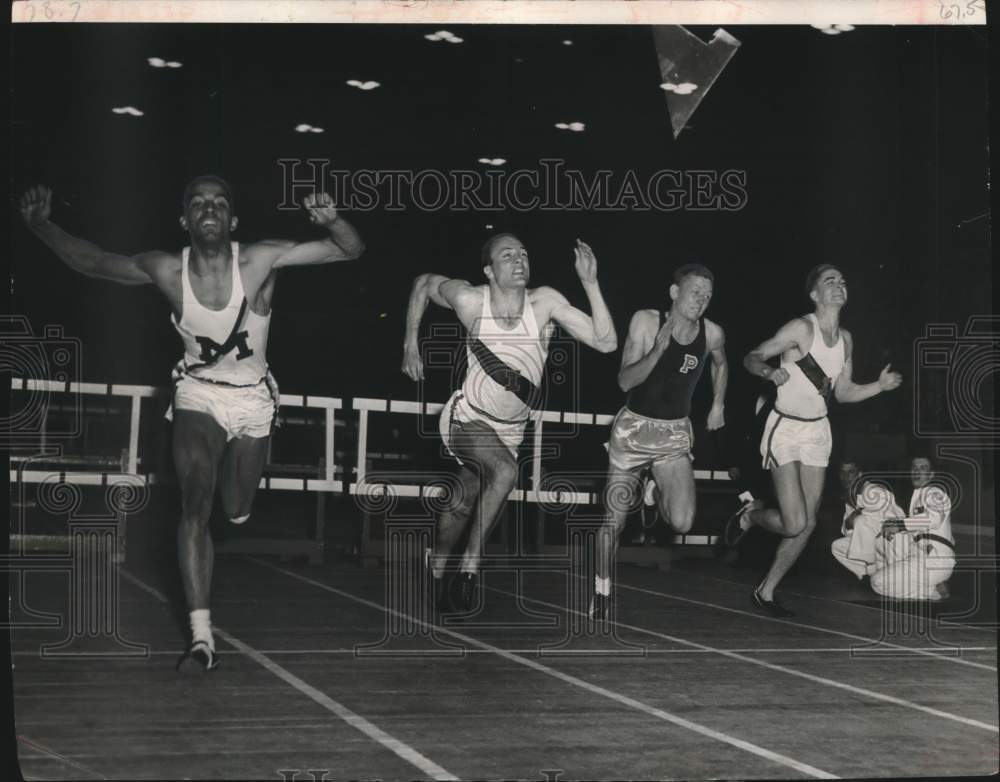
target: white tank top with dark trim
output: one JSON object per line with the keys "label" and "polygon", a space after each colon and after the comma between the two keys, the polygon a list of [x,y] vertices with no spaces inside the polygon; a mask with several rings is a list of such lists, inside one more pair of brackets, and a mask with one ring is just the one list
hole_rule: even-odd
{"label": "white tank top with dark trim", "polygon": [[[490,288],[487,284],[484,288],[483,306],[472,336],[476,336],[502,361],[519,372],[537,386],[541,384],[544,366],[547,358],[547,338],[540,332],[532,305],[526,292],[522,314],[513,329],[504,329],[491,310]],[[495,418],[509,422],[522,421],[530,415],[529,407],[514,393],[493,380],[481,366],[471,349],[467,347],[468,367],[461,391],[469,404]]]}
{"label": "white tank top with dark trim", "polygon": [[248,305],[239,328],[231,341],[226,344],[236,322],[245,295],[240,272],[238,242],[232,242],[232,291],[228,302],[222,310],[212,310],[202,305],[195,295],[190,281],[189,268],[190,247],[185,247],[182,252],[182,317],[178,323],[175,315],[171,313],[171,321],[183,340],[185,352],[183,362],[185,372],[195,377],[236,385],[253,385],[265,378],[268,370],[266,352],[270,315],[261,316],[253,312]]}
{"label": "white tank top with dark trim", "polygon": [[[775,407],[778,411],[802,418],[820,418],[827,414],[826,401],[802,370],[795,362],[782,359],[780,366],[788,372],[790,379],[778,387]],[[813,341],[808,351],[834,385],[845,363],[846,351],[843,335],[838,333],[838,339],[832,347],[828,347],[824,342],[817,317],[812,312],[804,317],[810,320],[813,331]]]}

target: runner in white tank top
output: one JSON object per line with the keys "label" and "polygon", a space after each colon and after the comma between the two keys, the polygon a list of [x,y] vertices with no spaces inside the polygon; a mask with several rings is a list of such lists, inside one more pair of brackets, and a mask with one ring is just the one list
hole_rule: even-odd
{"label": "runner in white tank top", "polygon": [[[446,447],[450,440],[450,431],[453,420],[460,422],[478,421],[490,427],[515,458],[531,413],[530,406],[513,392],[489,375],[470,345],[467,349],[467,373],[460,389],[453,394],[446,406],[446,414],[441,416],[441,434]],[[544,335],[539,328],[533,307],[526,298],[520,316],[511,328],[505,328],[498,317],[493,316],[489,286],[482,286],[483,306],[470,334],[481,341],[501,362],[518,372],[538,389],[541,385],[551,328]],[[460,464],[462,460],[452,452]]]}
{"label": "runner in white tank top", "polygon": [[[266,352],[270,312],[260,316],[250,308],[243,286],[238,243],[232,241],[231,293],[226,304],[218,309],[207,307],[198,300],[191,283],[190,248],[182,249],[181,278],[183,310],[180,320],[172,312],[171,321],[183,340],[185,353],[173,370],[174,392],[166,417],[173,421],[175,408],[207,414],[226,432],[227,441],[239,438],[268,438],[276,419],[279,400],[278,385],[268,370]],[[237,523],[245,521],[245,513],[231,518]]]}
{"label": "runner in white tank top", "polygon": [[[780,515],[765,509],[748,510],[740,519],[741,528],[756,525],[782,537],[770,570],[751,596],[755,606],[773,615],[790,616],[794,614],[774,600],[774,589],[801,554],[814,528],[832,443],[825,400],[831,393],[840,403],[855,403],[900,386],[903,377],[886,366],[876,382],[860,385],[853,382],[851,357],[853,352],[852,336],[839,325],[840,312],[847,300],[846,282],[839,269],[827,263],[811,269],[806,280],[806,293],[815,305],[815,313],[792,320],[745,357],[744,365],[753,374],[773,382],[778,388],[777,401],[765,428],[761,448],[766,467],[770,469],[780,507]],[[766,362],[780,355],[781,365],[776,370]]]}
{"label": "runner in white tank top", "polygon": [[[435,597],[439,610],[473,610],[481,551],[517,478],[516,453],[532,410],[540,405],[539,393],[549,341],[555,323],[561,326],[569,335],[604,353],[617,349],[617,334],[598,285],[596,259],[588,246],[578,240],[575,249],[577,271],[590,304],[592,317],[570,305],[564,296],[550,287],[528,289],[530,269],[525,246],[512,234],[491,236],[482,249],[481,260],[488,284],[475,287],[464,281],[431,274],[420,275],[415,281],[408,308],[403,371],[414,380],[423,380],[423,365],[418,337],[419,327],[429,301],[454,310],[469,335],[469,364],[466,379],[445,405],[441,418],[441,432],[446,449],[460,462],[459,487],[450,509],[439,516],[431,561]],[[469,537],[455,582],[444,578],[445,564],[460,536],[468,529]]]}
{"label": "runner in white tank top", "polygon": [[[782,354],[780,365],[789,375],[788,380],[777,388],[776,409],[791,415],[805,419],[821,418],[827,414],[827,404],[825,395],[809,378],[797,362],[791,359],[787,352]],[[823,371],[824,376],[830,381],[824,393],[829,393],[840,374],[845,362],[846,350],[843,335],[839,333],[832,347],[826,345],[818,319],[814,312],[805,316],[811,323],[813,331],[813,340],[807,352]]]}
{"label": "runner in white tank top", "polygon": [[266,349],[271,302],[278,268],[342,261],[358,257],[364,248],[359,235],[340,215],[326,194],[308,196],[303,203],[313,223],[328,232],[324,239],[300,243],[278,240],[239,245],[229,238],[237,223],[231,189],[223,179],[210,175],[196,178],[184,190],[180,223],[189,236],[190,247],[178,252],[157,251],[128,256],[105,252],[89,242],[71,236],[51,222],[51,190],[34,186],[21,197],[21,212],[27,226],[71,268],[86,275],[129,285],[153,284],[166,296],[172,311],[172,320],[184,343],[185,355],[173,374],[176,385],[170,416],[173,420],[173,452],[181,495],[181,515],[178,537],[180,569],[191,625],[191,644],[178,664],[178,671],[206,671],[218,666],[208,607],[213,556],[208,524],[217,483],[224,511],[237,524],[246,520],[264,466],[271,425],[279,398],[267,372]]}
{"label": "runner in white tank top", "polygon": [[[191,286],[189,265],[190,247],[183,248],[181,275],[183,303],[182,317],[179,322],[175,314],[171,314],[171,321],[184,343],[185,353],[179,369],[194,378],[212,380],[233,385],[250,386],[261,382],[267,374],[266,348],[271,314],[259,315],[248,307],[242,309],[245,296],[239,265],[239,244],[232,241],[232,292],[226,305],[221,310],[210,309],[199,302]],[[239,326],[233,335],[233,328],[238,319]],[[222,352],[225,347],[231,347],[228,351]]]}

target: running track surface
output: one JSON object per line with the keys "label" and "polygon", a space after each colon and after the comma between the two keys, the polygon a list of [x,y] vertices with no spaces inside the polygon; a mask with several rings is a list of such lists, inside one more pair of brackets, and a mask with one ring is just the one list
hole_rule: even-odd
{"label": "running track surface", "polygon": [[[293,779],[474,779],[633,779],[937,777],[997,773],[998,750],[996,629],[946,621],[908,622],[877,607],[839,599],[806,574],[789,579],[785,599],[798,613],[791,621],[764,617],[749,607],[747,579],[712,561],[682,561],[669,570],[621,567],[614,632],[567,613],[571,584],[563,573],[526,574],[519,586],[512,573],[487,573],[480,613],[428,629],[418,605],[387,600],[387,572],[340,563],[317,567],[265,557],[219,556],[214,577],[213,616],[222,666],[210,675],[186,677],[173,672],[183,641],[177,617],[178,585],[164,558],[132,552],[120,571],[120,637],[149,647],[137,657],[42,657],[40,647],[66,638],[66,627],[16,628],[13,639],[15,712],[20,766],[27,779]],[[65,574],[29,574],[22,598],[33,612],[66,612],[69,590]],[[389,632],[394,628],[417,631],[406,638]],[[98,638],[94,649],[118,648]],[[574,624],[583,634],[566,638]]]}

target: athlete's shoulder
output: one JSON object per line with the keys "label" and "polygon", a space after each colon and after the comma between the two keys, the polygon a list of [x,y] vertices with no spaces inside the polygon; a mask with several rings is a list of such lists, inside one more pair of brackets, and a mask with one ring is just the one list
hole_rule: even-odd
{"label": "athlete's shoulder", "polygon": [[659,327],[659,311],[652,309],[640,309],[633,313],[629,322],[628,332],[628,336],[630,340],[644,339],[655,335]]}
{"label": "athlete's shoulder", "polygon": [[644,308],[634,312],[629,324],[640,327],[652,325],[658,328],[660,317],[660,310],[649,308]]}
{"label": "athlete's shoulder", "polygon": [[558,290],[550,286],[541,286],[528,290],[528,296],[531,301],[540,303],[544,302],[563,303],[567,301],[566,297]]}
{"label": "athlete's shoulder", "polygon": [[850,359],[853,353],[853,337],[847,329],[840,327],[839,332],[844,344],[845,360]]}
{"label": "athlete's shoulder", "polygon": [[235,242],[240,264],[244,265],[263,260],[272,261],[275,255],[296,245],[293,240],[273,239],[265,239],[247,243]]}
{"label": "athlete's shoulder", "polygon": [[179,274],[182,266],[182,256],[183,250],[172,251],[154,250],[135,255],[135,260],[151,277],[158,278]]}
{"label": "athlete's shoulder", "polygon": [[480,300],[484,298],[488,286],[486,284],[474,285],[465,280],[455,278],[443,281],[441,286],[448,286],[458,295],[466,297],[474,297]]}
{"label": "athlete's shoulder", "polygon": [[474,309],[478,314],[478,310],[482,308],[485,298],[486,285],[472,285],[466,280],[453,278],[443,280],[438,287],[438,293],[454,306],[472,317]]}
{"label": "athlete's shoulder", "polygon": [[725,335],[723,327],[707,318],[704,318],[706,343],[710,350],[721,346],[725,340]]}
{"label": "athlete's shoulder", "polygon": [[784,331],[798,337],[811,338],[813,331],[813,324],[809,315],[803,315],[790,320],[782,327],[782,331]]}
{"label": "athlete's shoulder", "polygon": [[536,318],[547,322],[551,317],[553,312],[569,303],[567,298],[560,292],[551,286],[539,286],[538,288],[528,289],[527,294],[528,301],[535,311]]}
{"label": "athlete's shoulder", "polygon": [[167,266],[173,265],[180,266],[184,250],[180,249],[175,251],[155,250],[144,252],[134,257],[148,263],[159,264]]}

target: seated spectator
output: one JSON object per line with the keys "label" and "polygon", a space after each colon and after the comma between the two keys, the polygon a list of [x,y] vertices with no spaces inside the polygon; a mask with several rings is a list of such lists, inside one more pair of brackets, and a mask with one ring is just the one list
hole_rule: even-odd
{"label": "seated spectator", "polygon": [[867,479],[854,459],[845,459],[840,463],[839,476],[844,493],[845,507],[841,531],[843,536],[832,543],[831,548],[834,557],[860,580],[866,576],[871,576],[879,566],[876,554],[876,545],[886,520],[900,520],[903,515],[902,509],[898,506],[892,493],[887,486]]}
{"label": "seated spectator", "polygon": [[949,595],[947,582],[955,567],[955,549],[951,526],[951,501],[943,487],[933,483],[935,475],[932,459],[920,454],[912,458],[910,466],[912,484],[914,488],[907,517],[886,525],[876,545],[877,569],[870,574],[872,588],[879,594],[897,599],[940,600]]}

